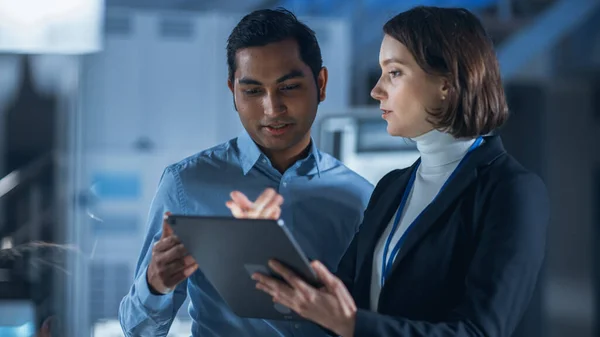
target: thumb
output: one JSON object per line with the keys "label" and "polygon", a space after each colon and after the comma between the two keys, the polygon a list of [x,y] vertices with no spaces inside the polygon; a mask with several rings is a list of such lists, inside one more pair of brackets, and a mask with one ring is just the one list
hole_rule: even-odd
{"label": "thumb", "polygon": [[173,235],[173,231],[171,227],[169,225],[167,221],[169,216],[171,215],[171,212],[166,212],[163,218],[162,233],[161,238],[165,238]]}

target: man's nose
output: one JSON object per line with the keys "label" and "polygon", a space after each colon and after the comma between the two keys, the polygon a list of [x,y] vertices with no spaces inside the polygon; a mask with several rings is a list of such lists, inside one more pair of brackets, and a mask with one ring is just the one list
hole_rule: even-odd
{"label": "man's nose", "polygon": [[275,93],[271,93],[266,95],[264,99],[264,113],[267,115],[277,115],[285,112],[286,108],[280,95]]}

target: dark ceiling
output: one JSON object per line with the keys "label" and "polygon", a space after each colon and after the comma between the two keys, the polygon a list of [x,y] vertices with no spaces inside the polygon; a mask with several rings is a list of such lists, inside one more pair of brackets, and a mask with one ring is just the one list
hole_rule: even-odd
{"label": "dark ceiling", "polygon": [[122,8],[151,9],[189,10],[198,11],[216,10],[223,11],[248,12],[258,8],[270,7],[276,5],[280,1],[276,0],[215,0],[106,0],[106,6],[109,8],[113,7]]}

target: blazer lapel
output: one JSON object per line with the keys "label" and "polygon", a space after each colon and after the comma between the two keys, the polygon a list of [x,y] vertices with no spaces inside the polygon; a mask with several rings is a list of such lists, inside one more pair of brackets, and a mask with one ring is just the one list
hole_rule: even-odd
{"label": "blazer lapel", "polygon": [[496,136],[485,137],[485,143],[473,151],[460,168],[454,177],[440,193],[436,199],[423,211],[421,215],[406,234],[407,236],[403,245],[394,261],[390,275],[390,279],[400,263],[423,238],[432,227],[436,224],[438,219],[453,203],[462,193],[465,189],[475,181],[478,167],[487,164],[492,161],[504,152],[500,139]]}
{"label": "blazer lapel", "polygon": [[[373,217],[366,226],[363,226],[365,232],[358,244],[357,253],[358,258],[363,260],[357,261],[358,270],[356,275],[361,275],[366,272],[370,275],[374,251],[376,245],[380,238],[400,204],[401,199],[411,174],[416,167],[415,163],[392,181],[390,185],[383,191],[377,202],[370,211]],[[361,271],[366,266],[368,270]]]}

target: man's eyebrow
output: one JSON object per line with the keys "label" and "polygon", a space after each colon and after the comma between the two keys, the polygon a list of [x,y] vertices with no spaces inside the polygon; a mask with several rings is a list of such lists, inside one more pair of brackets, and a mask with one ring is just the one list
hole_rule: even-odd
{"label": "man's eyebrow", "polygon": [[[303,71],[299,70],[293,70],[288,73],[282,76],[276,80],[276,83],[281,83],[287,80],[297,78],[301,78],[305,77],[305,75]],[[237,81],[239,84],[252,85],[263,85],[263,83],[255,79],[248,77],[243,77]]]}
{"label": "man's eyebrow", "polygon": [[261,82],[251,78],[247,77],[244,77],[238,80],[239,85],[240,84],[253,85],[262,85],[262,83]]}
{"label": "man's eyebrow", "polygon": [[299,70],[292,70],[292,71],[285,75],[277,79],[277,83],[280,83],[290,79],[299,78],[303,78],[305,75],[303,71]]}

